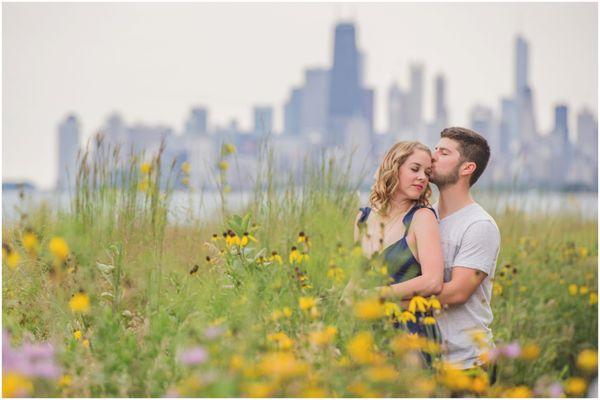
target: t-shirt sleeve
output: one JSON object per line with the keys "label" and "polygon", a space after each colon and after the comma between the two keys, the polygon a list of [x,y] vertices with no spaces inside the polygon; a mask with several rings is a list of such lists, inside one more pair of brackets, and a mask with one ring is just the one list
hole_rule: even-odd
{"label": "t-shirt sleeve", "polygon": [[495,269],[500,243],[500,235],[498,229],[494,223],[488,220],[482,220],[473,223],[466,230],[454,261],[454,267],[463,267],[476,269],[485,272],[488,276],[492,277]]}

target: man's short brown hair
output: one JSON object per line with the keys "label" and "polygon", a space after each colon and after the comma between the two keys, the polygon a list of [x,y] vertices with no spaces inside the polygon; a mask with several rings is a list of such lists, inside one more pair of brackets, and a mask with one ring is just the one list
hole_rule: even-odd
{"label": "man's short brown hair", "polygon": [[444,129],[441,133],[441,137],[451,139],[459,143],[458,150],[461,157],[461,162],[473,162],[476,164],[476,168],[470,179],[470,186],[473,186],[482,174],[487,166],[490,156],[490,148],[485,138],[476,132],[467,128],[457,127],[451,127]]}

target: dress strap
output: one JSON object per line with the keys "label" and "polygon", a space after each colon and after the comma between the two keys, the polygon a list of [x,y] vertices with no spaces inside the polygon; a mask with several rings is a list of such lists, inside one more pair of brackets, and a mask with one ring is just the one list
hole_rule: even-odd
{"label": "dress strap", "polygon": [[371,211],[371,208],[369,207],[361,207],[363,208],[359,208],[359,209],[362,213],[358,221],[358,223],[365,223]]}
{"label": "dress strap", "polygon": [[432,211],[436,217],[437,220],[437,215],[435,211],[432,207],[428,206],[420,205],[417,204],[411,209],[409,211],[405,216],[402,221],[405,226],[405,230],[403,238],[408,234],[409,228],[412,221],[412,219],[416,211],[422,208],[426,208]]}

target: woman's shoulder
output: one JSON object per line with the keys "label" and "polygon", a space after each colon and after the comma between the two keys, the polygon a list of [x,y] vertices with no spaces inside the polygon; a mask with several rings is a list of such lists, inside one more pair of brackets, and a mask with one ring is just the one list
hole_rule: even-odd
{"label": "woman's shoulder", "polygon": [[423,221],[437,222],[437,214],[435,210],[429,205],[415,205],[412,220]]}

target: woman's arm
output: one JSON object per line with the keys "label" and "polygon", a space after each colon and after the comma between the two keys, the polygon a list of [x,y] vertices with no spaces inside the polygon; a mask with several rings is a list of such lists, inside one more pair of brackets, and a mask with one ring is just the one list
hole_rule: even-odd
{"label": "woman's arm", "polygon": [[390,286],[392,290],[391,293],[394,297],[409,298],[414,295],[429,296],[433,294],[438,294],[442,290],[443,282],[443,259],[439,229],[438,223],[433,212],[423,208],[416,211],[411,224],[416,240],[418,258],[421,266],[422,275],[406,281],[399,283]]}

